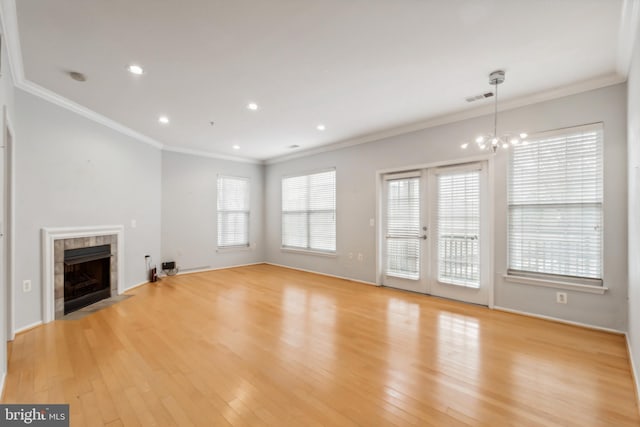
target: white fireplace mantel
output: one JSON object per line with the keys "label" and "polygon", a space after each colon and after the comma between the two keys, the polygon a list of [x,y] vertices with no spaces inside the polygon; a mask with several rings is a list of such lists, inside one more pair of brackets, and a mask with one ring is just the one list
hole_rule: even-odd
{"label": "white fireplace mantel", "polygon": [[117,235],[117,290],[118,294],[122,293],[124,285],[124,226],[120,225],[108,225],[106,226],[70,227],[48,228],[43,228],[41,233],[42,243],[42,253],[43,265],[42,272],[43,294],[43,323],[48,323],[54,320],[55,311],[54,282],[54,249],[56,240],[96,236]]}

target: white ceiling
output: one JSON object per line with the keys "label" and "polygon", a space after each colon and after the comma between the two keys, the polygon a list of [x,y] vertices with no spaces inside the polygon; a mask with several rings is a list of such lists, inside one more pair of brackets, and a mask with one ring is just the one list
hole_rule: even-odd
{"label": "white ceiling", "polygon": [[[18,0],[17,21],[26,79],[155,140],[175,148],[261,160],[293,154],[292,144],[302,150],[356,138],[473,108],[490,101],[468,104],[464,98],[490,89],[487,73],[500,68],[507,70],[506,82],[500,88],[500,100],[514,99],[591,80],[615,76],[623,0],[160,0]],[[124,69],[130,63],[141,64],[147,72],[136,77]],[[70,70],[86,73],[87,81],[79,84],[66,74]],[[160,125],[156,120],[161,113],[170,117],[170,125]],[[252,100],[261,107],[255,113],[245,107]],[[320,122],[327,126],[323,133],[315,128]]]}

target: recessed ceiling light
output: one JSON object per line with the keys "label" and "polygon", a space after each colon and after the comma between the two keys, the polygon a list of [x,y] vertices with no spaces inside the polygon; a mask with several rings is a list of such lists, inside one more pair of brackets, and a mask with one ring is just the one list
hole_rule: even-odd
{"label": "recessed ceiling light", "polygon": [[240,148],[240,146],[238,145],[234,145],[231,147],[235,150],[239,150]]}
{"label": "recessed ceiling light", "polygon": [[127,66],[127,70],[131,73],[137,75],[141,75],[144,73],[144,69],[140,66],[135,64],[129,64],[131,65]]}
{"label": "recessed ceiling light", "polygon": [[326,128],[324,124],[320,124],[316,126],[317,130],[322,131],[324,131]]}
{"label": "recessed ceiling light", "polygon": [[169,118],[166,116],[163,115],[158,118],[158,122],[162,124],[168,124],[169,122]]}
{"label": "recessed ceiling light", "polygon": [[461,146],[462,149],[466,149],[468,147],[468,143],[463,143]]}
{"label": "recessed ceiling light", "polygon": [[257,108],[259,108],[257,104],[253,102],[252,102],[247,105],[247,107],[248,109],[254,111],[259,109]]}

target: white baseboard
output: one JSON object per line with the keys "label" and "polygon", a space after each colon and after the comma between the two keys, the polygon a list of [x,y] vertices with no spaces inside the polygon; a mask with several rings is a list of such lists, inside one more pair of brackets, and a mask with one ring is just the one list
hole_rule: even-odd
{"label": "white baseboard", "polygon": [[34,328],[43,324],[42,320],[40,320],[29,325],[19,328],[14,331],[14,335],[17,334],[28,331],[29,330]]}
{"label": "white baseboard", "polygon": [[127,288],[125,288],[123,293],[127,293],[126,292],[134,289],[141,286],[146,284],[150,282],[148,281],[144,281],[139,283],[138,283],[131,286]]}
{"label": "white baseboard", "polygon": [[628,355],[630,362],[631,371],[633,384],[634,384],[634,388],[639,414],[640,412],[640,386],[638,374],[634,361],[632,349],[628,333],[625,332],[625,338],[627,346]]}
{"label": "white baseboard", "polygon": [[[207,267],[192,269],[194,270],[178,271],[177,275],[185,275],[199,273],[204,272],[221,270],[256,265],[265,264],[265,262],[258,262],[242,264],[226,266],[218,267]],[[165,274],[159,274],[158,276],[159,278],[170,277],[174,276],[169,276]],[[149,283],[148,281],[144,283]]]}
{"label": "white baseboard", "polygon": [[[175,275],[183,275],[211,271],[226,269],[241,267],[254,265],[263,264],[263,262],[255,262],[257,263],[252,263],[236,265],[220,267],[210,268],[210,267],[194,269],[195,270],[189,270],[181,272],[180,271]],[[126,292],[146,284],[153,283],[147,280],[148,281],[141,282],[130,287],[125,289],[125,293]],[[158,274],[158,278],[173,277],[166,274]]]}
{"label": "white baseboard", "polygon": [[620,335],[625,335],[624,331],[592,325],[584,323],[572,321],[554,317],[531,313],[498,306],[494,306],[493,309],[500,311],[537,318],[580,327],[606,332],[613,333]]}
{"label": "white baseboard", "polygon": [[299,268],[286,265],[283,265],[270,262],[263,262],[265,264],[291,269],[305,272],[312,273],[324,276],[336,278],[365,284],[373,286],[379,286],[375,283],[361,280],[347,277],[330,274],[317,271]]}

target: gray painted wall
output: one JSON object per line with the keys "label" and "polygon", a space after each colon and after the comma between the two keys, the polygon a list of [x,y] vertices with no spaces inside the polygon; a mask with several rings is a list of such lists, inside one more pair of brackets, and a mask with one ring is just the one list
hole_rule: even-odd
{"label": "gray painted wall", "polygon": [[[125,288],[147,281],[144,254],[150,254],[155,260],[160,257],[161,195],[161,151],[20,90],[16,90],[14,124],[16,128],[16,211],[15,284],[16,330],[42,320],[41,257],[40,231],[44,227],[70,227],[120,224],[125,226]],[[21,285],[24,279],[32,280],[32,293],[23,293]],[[138,226],[132,227],[131,220],[136,220]]]}
{"label": "gray painted wall", "polygon": [[[628,121],[628,160],[629,182],[628,200],[629,208],[629,323],[629,341],[631,348],[632,361],[636,369],[636,374],[640,374],[637,369],[640,369],[640,242],[640,42],[636,39],[631,68],[628,79],[628,109],[627,113]],[[636,375],[637,390],[640,390],[640,378]]]}
{"label": "gray painted wall", "polygon": [[[265,194],[266,200],[266,261],[273,263],[371,282],[376,282],[375,254],[376,242],[376,227],[370,227],[369,220],[376,217],[376,171],[413,165],[462,160],[470,154],[459,148],[461,142],[467,140],[478,132],[490,130],[491,116],[486,116],[423,130],[374,142],[269,165],[266,170]],[[501,307],[619,330],[627,330],[627,302],[626,133],[626,85],[622,84],[515,109],[500,114],[502,129],[525,130],[530,133],[596,122],[604,122],[605,199],[604,226],[604,281],[609,290],[604,296],[568,291],[568,305],[555,304],[555,289],[503,282],[502,278],[507,266],[507,201],[507,155],[503,151],[494,158],[494,269],[495,305]],[[285,252],[280,249],[280,188],[282,176],[311,171],[329,167],[337,167],[337,254],[335,258]],[[348,252],[363,253],[363,262],[348,257]]]}
{"label": "gray painted wall", "polygon": [[[187,270],[208,269],[255,263],[264,261],[263,219],[264,215],[263,181],[264,165],[236,162],[173,152],[162,151],[162,261],[174,260],[182,271]],[[217,251],[217,178],[219,174],[250,178],[250,249],[230,249]]]}

